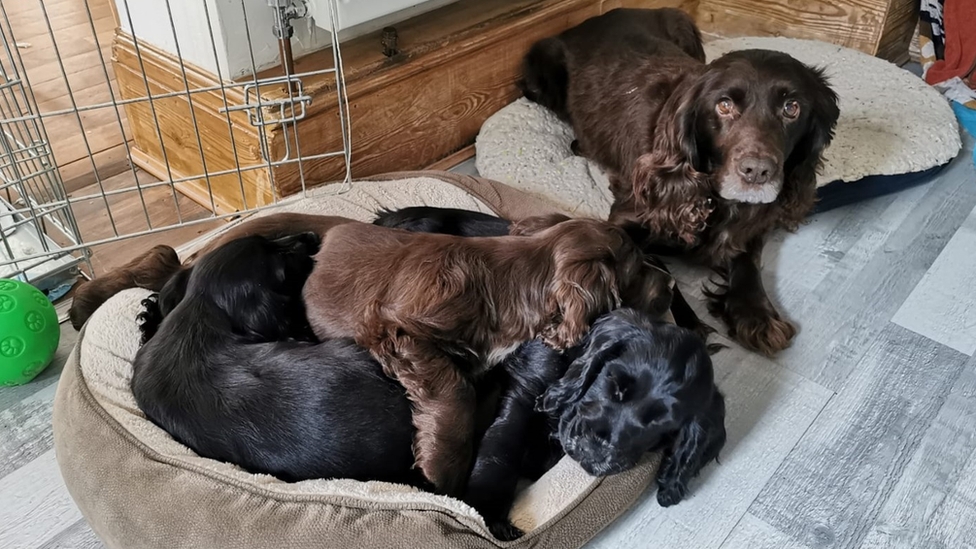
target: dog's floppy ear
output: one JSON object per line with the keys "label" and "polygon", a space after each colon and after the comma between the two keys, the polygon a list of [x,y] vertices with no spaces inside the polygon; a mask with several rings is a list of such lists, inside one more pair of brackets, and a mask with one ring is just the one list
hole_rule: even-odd
{"label": "dog's floppy ear", "polygon": [[784,169],[785,173],[784,187],[779,200],[783,210],[782,222],[789,229],[793,230],[804,220],[807,213],[814,205],[816,193],[816,177],[823,160],[823,152],[833,139],[835,127],[840,114],[837,95],[830,86],[821,69],[805,67],[806,85],[809,104],[805,106],[809,111],[806,130],[786,161]]}
{"label": "dog's floppy ear", "polygon": [[160,291],[158,295],[158,307],[163,318],[172,312],[185,296],[189,280],[193,271],[193,267],[189,267],[178,271],[170,278]]}
{"label": "dog's floppy ear", "polygon": [[321,238],[317,233],[311,232],[303,232],[278,238],[271,241],[282,253],[293,253],[303,255],[313,255],[317,253],[321,244]]}
{"label": "dog's floppy ear", "polygon": [[535,216],[522,219],[511,224],[509,230],[509,235],[516,236],[531,236],[572,218],[562,214],[549,214],[542,216]]}
{"label": "dog's floppy ear", "polygon": [[656,480],[658,488],[657,499],[661,506],[666,507],[676,504],[687,496],[689,482],[711,461],[717,458],[726,441],[725,416],[725,405],[723,396],[715,389],[709,405],[700,407],[679,429],[670,448],[666,448]]}
{"label": "dog's floppy ear", "polygon": [[698,139],[697,101],[705,82],[704,76],[694,81],[686,81],[671,96],[661,111],[666,114],[657,130],[653,150],[637,158],[631,173],[634,200],[640,221],[655,234],[678,239],[690,245],[697,243],[699,234],[712,210],[708,175],[698,170],[701,162]]}
{"label": "dog's floppy ear", "polygon": [[605,316],[596,322],[589,334],[584,351],[569,367],[564,375],[547,389],[538,402],[537,410],[548,413],[557,413],[581,399],[602,369],[604,364],[614,356],[620,353],[626,344],[626,333],[631,327],[613,318]]}
{"label": "dog's floppy ear", "polygon": [[541,334],[543,341],[554,349],[563,350],[576,345],[588,332],[591,324],[599,315],[609,312],[621,305],[621,298],[616,275],[608,261],[586,256],[580,257],[579,250],[570,250],[557,253],[555,275],[548,291],[547,306],[552,322]]}
{"label": "dog's floppy ear", "polygon": [[275,246],[276,254],[275,267],[279,282],[290,282],[291,289],[300,292],[305,279],[313,269],[314,263],[312,257],[319,251],[321,244],[321,238],[317,233],[309,232],[304,232],[275,239],[270,242]]}

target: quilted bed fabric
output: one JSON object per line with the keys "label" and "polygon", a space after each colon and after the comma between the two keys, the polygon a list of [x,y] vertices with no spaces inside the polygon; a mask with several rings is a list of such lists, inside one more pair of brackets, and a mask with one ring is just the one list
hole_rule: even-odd
{"label": "quilted bed fabric", "polygon": [[[233,465],[200,457],[150,422],[139,409],[129,388],[140,335],[136,318],[149,291],[132,288],[113,297],[90,317],[62,375],[54,405],[54,428],[56,455],[68,490],[96,534],[111,549],[358,548],[490,549],[495,547],[569,549],[581,546],[631,505],[655,477],[659,455],[650,455],[633,470],[606,478],[589,477],[574,461],[564,457],[552,470],[520,493],[510,517],[528,535],[507,544],[494,539],[475,510],[457,500],[390,483],[329,479],[287,483],[270,476],[251,474]],[[419,172],[377,177],[375,181],[355,182],[351,191],[337,196],[334,186],[315,191],[276,210],[348,216],[367,222],[377,209],[421,205],[464,208],[516,218],[554,211],[552,207],[490,180],[450,174]]]}

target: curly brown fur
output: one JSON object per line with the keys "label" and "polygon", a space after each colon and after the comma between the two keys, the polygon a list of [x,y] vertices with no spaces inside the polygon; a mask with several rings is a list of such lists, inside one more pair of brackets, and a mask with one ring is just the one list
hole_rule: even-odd
{"label": "curly brown fur", "polygon": [[820,70],[808,67],[786,54],[762,50],[733,51],[707,65],[670,32],[663,32],[660,25],[634,24],[638,19],[673,19],[671,27],[689,36],[698,36],[692,19],[656,10],[614,10],[539,43],[525,59],[525,82],[557,82],[561,85],[527,87],[536,91],[525,96],[547,107],[560,103],[555,112],[572,124],[578,141],[577,150],[607,170],[615,200],[610,213],[611,222],[639,227],[645,234],[638,238],[644,248],[684,255],[729,271],[728,291],[713,293],[712,309],[720,310],[732,333],[745,346],[770,354],[787,346],[795,333],[769,300],[759,278],[762,243],[766,234],[775,229],[795,230],[815,204],[817,171],[839,115],[837,99]]}
{"label": "curly brown fur", "polygon": [[402,383],[413,403],[418,466],[440,492],[459,494],[470,464],[473,426],[468,403],[473,392],[473,381],[523,342],[539,337],[552,348],[563,349],[578,344],[595,318],[623,304],[661,315],[670,304],[670,277],[645,262],[642,255],[622,229],[597,220],[549,218],[557,224],[532,223],[533,235],[475,238],[413,233],[371,225],[349,224],[328,231],[304,292],[309,319],[318,338],[351,337],[374,354],[387,372]]}

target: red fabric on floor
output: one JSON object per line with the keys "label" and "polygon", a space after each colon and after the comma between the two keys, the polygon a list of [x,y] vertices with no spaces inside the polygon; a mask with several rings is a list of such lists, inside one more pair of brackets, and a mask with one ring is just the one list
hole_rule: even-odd
{"label": "red fabric on floor", "polygon": [[976,63],[976,0],[945,0],[943,13],[945,34],[945,59],[936,61],[926,74],[925,79],[930,84],[938,83],[954,77],[960,77],[964,78],[972,72]]}

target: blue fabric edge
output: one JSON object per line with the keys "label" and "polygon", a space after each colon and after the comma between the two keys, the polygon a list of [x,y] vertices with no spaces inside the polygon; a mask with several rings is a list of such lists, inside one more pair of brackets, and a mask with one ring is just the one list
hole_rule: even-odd
{"label": "blue fabric edge", "polygon": [[818,200],[811,214],[820,213],[865,200],[897,192],[928,182],[948,166],[950,162],[923,171],[892,175],[872,175],[852,182],[834,181],[818,188],[817,195]]}

